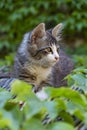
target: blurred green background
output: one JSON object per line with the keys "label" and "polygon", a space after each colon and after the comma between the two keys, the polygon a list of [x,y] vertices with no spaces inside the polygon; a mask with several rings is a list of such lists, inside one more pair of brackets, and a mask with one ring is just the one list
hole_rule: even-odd
{"label": "blurred green background", "polygon": [[[87,55],[86,57],[87,51],[87,0],[40,0],[25,0],[27,1],[21,0],[1,0],[0,3],[0,66],[7,65],[9,65],[13,63],[14,56],[18,46],[21,42],[23,36],[26,32],[31,30],[37,25],[42,22],[46,23],[46,28],[51,28],[61,22],[64,24],[63,38],[68,48],[67,51],[73,58],[77,66],[83,66],[87,67]],[[84,59],[83,57],[84,55]]]}

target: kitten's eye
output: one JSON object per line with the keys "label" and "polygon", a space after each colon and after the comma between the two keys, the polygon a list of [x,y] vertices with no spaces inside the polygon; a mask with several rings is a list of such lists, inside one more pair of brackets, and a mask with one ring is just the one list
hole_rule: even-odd
{"label": "kitten's eye", "polygon": [[59,48],[58,46],[57,51],[59,54]]}
{"label": "kitten's eye", "polygon": [[43,54],[48,54],[48,53],[47,49],[44,49],[43,52]]}
{"label": "kitten's eye", "polygon": [[52,50],[50,47],[48,48],[47,49],[48,52],[52,52]]}
{"label": "kitten's eye", "polygon": [[43,50],[43,54],[47,54],[53,51],[51,49],[50,47],[48,48],[47,48]]}

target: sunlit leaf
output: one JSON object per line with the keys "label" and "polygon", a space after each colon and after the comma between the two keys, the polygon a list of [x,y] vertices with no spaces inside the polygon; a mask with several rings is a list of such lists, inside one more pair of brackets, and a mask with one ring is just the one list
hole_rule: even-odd
{"label": "sunlit leaf", "polygon": [[0,128],[5,128],[9,126],[11,122],[10,121],[8,118],[6,119],[0,119]]}
{"label": "sunlit leaf", "polygon": [[82,104],[80,105],[86,106],[87,103],[86,100],[85,96],[81,95],[78,91],[73,90],[69,88],[61,87],[63,88],[55,88],[57,89],[53,88],[46,88],[46,91],[51,98],[53,98],[60,97],[69,99],[75,103],[78,104]]}
{"label": "sunlit leaf", "polygon": [[12,83],[11,88],[11,92],[12,94],[17,96],[18,98],[17,99],[21,100],[25,100],[27,96],[31,93],[32,93],[32,86],[24,82],[19,80],[16,80]]}

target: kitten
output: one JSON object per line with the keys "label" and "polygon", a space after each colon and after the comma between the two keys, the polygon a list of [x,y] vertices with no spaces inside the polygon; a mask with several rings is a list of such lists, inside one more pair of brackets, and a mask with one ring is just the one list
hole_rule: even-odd
{"label": "kitten", "polygon": [[60,31],[62,27],[62,24],[58,24],[52,31],[52,34],[49,32],[45,30],[45,25],[44,23],[40,23],[32,32],[30,32],[25,35],[21,45],[20,46],[17,53],[15,60],[14,67],[14,71],[13,73],[15,78],[17,78],[25,81],[29,83],[30,84],[34,85],[34,89],[37,90],[41,89],[42,86],[44,86],[44,84],[49,83],[50,75],[51,75],[53,66],[59,61],[59,46],[57,42],[59,40],[58,38]]}
{"label": "kitten", "polygon": [[60,34],[63,27],[63,26],[61,23],[59,24],[51,30],[46,31],[45,28],[45,24],[43,23],[41,23],[32,31],[25,34],[23,40],[18,49],[17,54],[15,58],[13,70],[13,72],[11,76],[12,79],[12,76],[14,81],[14,78],[22,80],[31,84],[34,86],[34,89],[33,89],[35,92],[40,90],[45,86],[52,86],[56,87],[64,85],[66,85],[66,81],[63,80],[66,75],[70,73],[73,68],[73,64],[70,58],[60,49],[59,48]]}

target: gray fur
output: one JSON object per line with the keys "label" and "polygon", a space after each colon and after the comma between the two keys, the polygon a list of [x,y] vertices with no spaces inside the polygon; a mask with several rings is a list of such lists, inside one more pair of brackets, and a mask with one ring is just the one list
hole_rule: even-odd
{"label": "gray fur", "polygon": [[72,61],[65,53],[65,52],[60,49],[60,51],[59,56],[60,54],[59,63],[58,61],[54,67],[53,66],[52,78],[53,76],[52,81],[52,86],[58,87],[62,86],[66,86],[67,85],[67,81],[63,79],[66,77],[64,76],[68,76],[66,75],[70,74],[74,67],[74,65]]}
{"label": "gray fur", "polygon": [[3,78],[1,79],[0,80],[0,87],[4,88],[2,89],[7,89],[9,92],[11,89],[11,83],[17,79],[13,78]]}
{"label": "gray fur", "polygon": [[[51,63],[46,60],[47,59],[41,60],[43,59],[43,55],[41,54],[40,53],[41,58],[42,59],[38,60],[38,57],[33,57],[33,54],[34,56],[37,50],[37,48],[35,48],[33,44],[33,46],[31,46],[30,35],[30,33],[27,33],[24,37],[24,38],[21,45],[20,46],[18,50],[17,54],[15,58],[14,69],[13,76],[16,78],[21,79],[27,82],[35,85],[36,87],[37,85],[35,84],[34,84],[34,80],[36,80],[37,76],[36,72],[35,75],[32,71],[31,73],[31,69],[33,69],[33,65],[35,68],[36,66],[38,70],[41,65],[41,68],[48,69],[50,72],[52,68],[52,67]],[[49,36],[49,40],[48,38],[46,44],[44,41],[40,41],[45,43],[41,45],[42,44],[38,44],[38,49],[42,48],[44,48],[45,47],[50,45],[48,44],[54,40],[53,44],[55,41],[54,37],[53,40],[51,36],[50,38],[50,35],[47,31],[47,36]],[[41,87],[43,83],[44,82],[47,82],[49,80],[48,76],[49,77],[48,75],[46,80],[47,81],[44,81],[44,78],[41,82],[40,80],[40,83],[38,84],[38,88],[39,86]],[[43,73],[42,75],[44,75]],[[50,74],[51,76],[51,73]]]}

